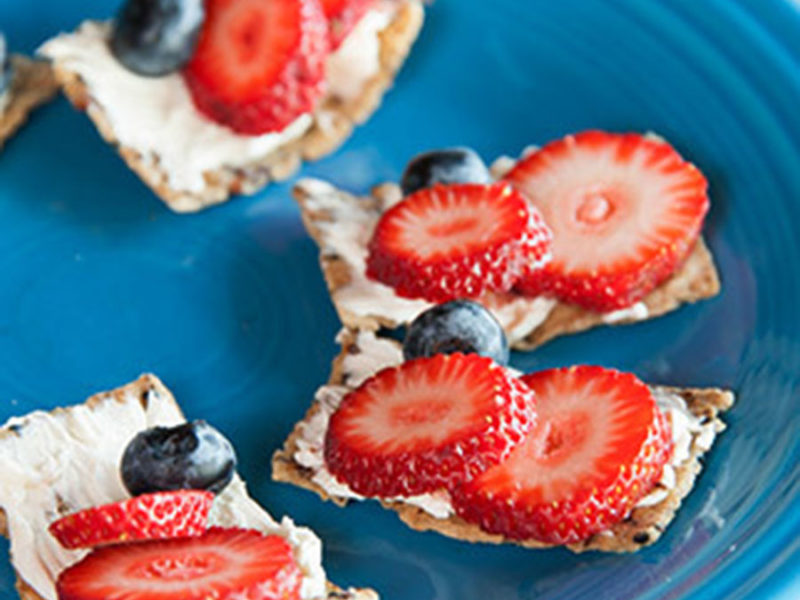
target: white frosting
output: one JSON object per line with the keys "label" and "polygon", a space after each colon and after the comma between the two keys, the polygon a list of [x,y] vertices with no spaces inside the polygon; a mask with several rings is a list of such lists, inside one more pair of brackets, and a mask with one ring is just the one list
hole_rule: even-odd
{"label": "white frosting", "polygon": [[[498,179],[504,178],[516,165],[519,160],[507,155],[501,155],[488,167],[493,178]],[[520,154],[520,159],[526,158],[539,150],[539,146],[535,145],[529,145],[524,148]]]}
{"label": "white frosting", "polygon": [[[544,322],[557,303],[555,299],[543,296],[533,297],[534,298],[510,294],[499,297],[484,298],[482,302],[492,311],[505,331],[509,343],[513,344],[526,338]],[[492,303],[495,299],[502,303],[498,304]]]}
{"label": "white frosting", "polygon": [[390,24],[392,13],[388,10],[370,10],[357,24],[335,52],[327,58],[326,73],[329,93],[347,100],[355,98],[361,94],[365,84],[380,68],[380,42],[379,33]]}
{"label": "white frosting", "polygon": [[[282,131],[256,136],[241,135],[208,119],[196,109],[181,75],[177,73],[153,78],[140,76],[126,69],[115,58],[108,47],[109,24],[87,21],[76,32],[57,36],[44,44],[38,51],[67,70],[77,73],[87,86],[92,100],[87,109],[91,114],[103,113],[119,144],[136,150],[153,165],[157,162],[173,189],[199,193],[205,186],[204,173],[221,167],[242,168],[260,160],[288,142],[302,136],[314,122],[313,114],[302,115]],[[358,94],[367,80],[378,71],[380,46],[377,34],[391,19],[390,4],[368,13],[354,29],[339,49],[328,57],[328,85],[332,93],[348,99]]]}
{"label": "white frosting", "polygon": [[[312,480],[331,496],[355,500],[366,499],[338,480],[327,469],[324,459],[324,442],[330,418],[348,392],[357,387],[369,377],[384,368],[401,364],[403,360],[401,346],[395,341],[378,337],[372,332],[358,332],[355,344],[360,351],[346,355],[342,367],[346,385],[325,385],[318,389],[315,399],[317,409],[312,418],[300,424],[300,435],[297,441],[297,450],[293,457],[297,463],[313,472]],[[716,433],[713,422],[704,423],[690,412],[682,397],[654,385],[651,390],[658,406],[671,421],[674,449],[670,462],[665,467],[661,478],[652,491],[637,503],[637,507],[652,506],[664,500],[676,482],[675,469],[691,457],[692,443],[707,451],[713,443]],[[454,511],[448,493],[443,490],[436,493],[403,498],[391,498],[396,501],[417,506],[436,518],[445,519],[453,515]]]}
{"label": "white frosting", "polygon": [[431,306],[427,301],[402,298],[396,295],[393,288],[368,279],[366,273],[367,246],[380,213],[367,206],[365,200],[343,195],[338,189],[324,181],[304,179],[298,184],[310,192],[306,206],[309,211],[328,213],[330,220],[325,222],[319,221],[315,223],[322,233],[321,250],[323,255],[338,255],[348,264],[351,283],[335,291],[335,303],[353,314],[363,316],[378,313],[391,316],[398,323],[410,322],[419,313]]}
{"label": "white frosting", "polygon": [[612,324],[626,320],[644,320],[649,316],[649,312],[645,303],[640,301],[626,308],[606,313],[603,316],[603,321],[608,324]]}
{"label": "white frosting", "polygon": [[305,527],[297,527],[289,517],[284,516],[281,522],[277,523],[247,492],[244,482],[237,477],[216,499],[209,519],[210,524],[229,527],[235,526],[259,530],[269,534],[274,534],[285,538],[293,547],[296,561],[304,574],[301,590],[301,598],[310,600],[325,597],[326,577],[322,564],[322,543],[313,531]]}
{"label": "white frosting", "polygon": [[517,162],[517,160],[510,156],[505,155],[501,155],[490,165],[489,169],[492,176],[496,179],[501,179],[513,169]]}
{"label": "white frosting", "polygon": [[690,458],[693,444],[703,451],[708,451],[712,446],[716,437],[717,429],[713,420],[705,421],[689,411],[683,398],[660,387],[652,387],[652,391],[655,399],[661,410],[667,414],[671,419],[674,447],[674,464],[679,464]]}
{"label": "white frosting", "polygon": [[[122,483],[118,466],[125,447],[135,434],[146,428],[158,425],[169,426],[184,422],[178,406],[166,395],[151,390],[146,410],[142,406],[137,395],[129,388],[121,402],[108,395],[92,410],[83,405],[54,413],[35,412],[23,418],[10,420],[6,425],[19,427],[18,434],[10,433],[0,440],[0,504],[6,513],[11,541],[12,564],[21,577],[45,600],[57,600],[54,583],[61,571],[84,556],[86,551],[70,551],[63,549],[47,530],[49,523],[66,514],[86,508],[129,498]],[[321,542],[309,529],[296,527],[289,518],[278,524],[248,496],[243,482],[237,478],[215,501],[211,519],[214,524],[254,528],[283,536],[293,545],[297,562],[304,574],[302,589],[304,599],[324,597],[326,580],[321,564]]]}
{"label": "white frosting", "polygon": [[651,390],[655,400],[662,412],[666,414],[670,420],[674,445],[672,458],[669,464],[665,466],[661,479],[650,494],[640,500],[636,506],[643,507],[656,505],[667,497],[668,491],[674,487],[676,480],[675,467],[690,459],[693,445],[703,451],[708,451],[712,446],[716,436],[716,429],[713,420],[704,423],[701,419],[690,412],[684,400],[678,395],[670,392],[664,388],[653,386]]}

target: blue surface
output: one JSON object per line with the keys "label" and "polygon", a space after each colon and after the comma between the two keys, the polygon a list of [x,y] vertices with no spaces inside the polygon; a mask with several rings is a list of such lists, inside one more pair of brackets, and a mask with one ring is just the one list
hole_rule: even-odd
{"label": "blue surface", "polygon": [[[269,482],[268,458],[304,412],[316,386],[326,380],[338,325],[318,269],[315,246],[305,235],[285,185],[195,216],[172,216],[101,141],[88,120],[61,100],[42,110],[1,155],[0,172],[0,417],[77,402],[96,390],[116,386],[147,370],[160,374],[192,417],[206,417],[234,439],[242,459],[242,471],[259,500],[275,514],[288,512],[324,537],[328,573],[337,583],[372,585],[388,600],[507,598],[621,600],[634,599],[800,599],[800,416],[797,377],[800,372],[800,336],[797,223],[800,218],[800,4],[786,0],[640,0],[593,2],[581,0],[438,0],[411,59],[380,113],[337,154],[304,170],[357,190],[398,174],[412,153],[438,145],[469,144],[488,158],[587,127],[659,131],[702,168],[710,177],[713,205],[706,232],[722,273],[724,289],[718,298],[642,325],[596,331],[553,343],[531,355],[514,357],[517,366],[527,369],[587,361],[633,370],[651,382],[730,385],[741,396],[696,488],[659,544],[632,556],[584,555],[471,545],[409,530],[392,514],[370,503],[341,510],[302,490]],[[33,11],[28,3],[0,0],[0,22],[14,47],[30,50],[54,32],[75,26],[83,17],[110,15],[116,0],[41,1]],[[13,598],[11,570],[2,564],[0,598]]]}

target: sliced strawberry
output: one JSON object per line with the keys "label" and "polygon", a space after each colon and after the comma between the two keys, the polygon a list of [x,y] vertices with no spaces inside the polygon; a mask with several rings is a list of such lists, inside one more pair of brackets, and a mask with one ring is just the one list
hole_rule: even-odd
{"label": "sliced strawberry", "polygon": [[275,535],[267,536],[253,530],[214,528],[201,537],[178,540],[152,541],[129,545],[121,544],[97,549],[81,561],[62,572],[56,584],[59,600],[104,600],[115,599],[134,600],[295,600],[300,598],[302,574],[294,559],[292,548],[284,538]]}
{"label": "sliced strawberry", "polygon": [[253,135],[282,130],[302,114],[312,111],[324,92],[325,59],[329,49],[327,23],[317,0],[206,0],[206,17],[195,53],[183,73],[195,104],[203,114],[239,133]]}
{"label": "sliced strawberry", "polygon": [[632,375],[592,365],[542,371],[522,378],[536,394],[538,421],[525,440],[506,460],[453,492],[453,503],[458,514],[467,521],[479,524],[482,529],[514,539],[533,539],[554,544],[572,543],[608,528],[625,517],[638,500],[645,496],[659,477],[672,452],[670,425],[657,406],[648,387]]}
{"label": "sliced strawberry", "polygon": [[419,297],[435,302],[443,302],[458,298],[476,298],[486,291],[508,291],[524,271],[539,268],[549,260],[551,234],[535,208],[528,207],[523,197],[505,182],[491,185],[469,184],[435,185],[413,193],[384,213],[377,225],[370,242],[367,269],[367,276],[393,287],[399,296]]}
{"label": "sliced strawberry", "polygon": [[706,179],[696,167],[683,159],[670,145],[651,136],[586,131],[551,143],[520,161],[506,177],[539,209],[554,235],[552,248],[553,260],[546,268],[518,281],[517,288],[524,294],[552,293],[563,300],[602,312],[624,308],[638,301],[672,274],[688,255],[698,239],[709,205]]}
{"label": "sliced strawberry", "polygon": [[376,0],[321,0],[322,7],[329,24],[329,31],[332,49],[336,49],[343,41],[358,22],[376,2]]}
{"label": "sliced strawberry", "polygon": [[504,459],[515,445],[522,441],[535,418],[534,394],[507,370],[484,357],[456,353],[416,359],[381,371],[345,397],[330,421],[325,442],[325,458],[328,469],[340,480],[362,495],[385,497],[419,494],[457,485]]}
{"label": "sliced strawberry", "polygon": [[85,548],[108,544],[141,540],[187,537],[200,535],[205,531],[214,495],[208,491],[188,490],[143,494],[124,501],[87,509],[69,515],[50,524],[49,531],[67,549]]}

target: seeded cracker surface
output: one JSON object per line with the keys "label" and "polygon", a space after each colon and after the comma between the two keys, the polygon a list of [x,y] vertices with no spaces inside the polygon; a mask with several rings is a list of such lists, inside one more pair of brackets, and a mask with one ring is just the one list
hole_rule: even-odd
{"label": "seeded cracker surface", "polygon": [[4,144],[26,121],[32,111],[52,98],[57,91],[58,87],[49,64],[18,55],[11,57],[14,73],[9,101],[5,109],[0,116],[0,151]]}

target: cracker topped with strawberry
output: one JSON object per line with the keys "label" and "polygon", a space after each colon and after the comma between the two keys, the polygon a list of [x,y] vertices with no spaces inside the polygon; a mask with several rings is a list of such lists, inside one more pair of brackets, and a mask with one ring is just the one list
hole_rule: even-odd
{"label": "cracker topped with strawberry", "polygon": [[316,159],[334,150],[348,137],[354,126],[370,118],[404,61],[423,22],[421,0],[336,0],[322,3],[318,0],[125,0],[114,19],[106,22],[87,21],[75,32],[58,36],[44,44],[39,53],[52,61],[57,81],[76,107],[87,112],[106,141],[118,147],[124,161],[175,211],[190,212],[227,200],[231,194],[256,192],[269,182],[289,178],[304,160]]}
{"label": "cracker topped with strawberry", "polygon": [[107,600],[111,598],[179,600],[238,600],[378,600],[372,590],[341,589],[327,581],[322,565],[321,542],[311,530],[295,525],[288,517],[278,522],[249,496],[244,483],[236,473],[236,455],[230,442],[217,430],[203,421],[186,422],[171,394],[156,377],[147,375],[121,388],[91,397],[86,403],[46,413],[41,411],[8,421],[0,431],[0,462],[5,476],[0,484],[0,514],[3,534],[10,538],[12,565],[16,573],[19,595],[26,600]]}
{"label": "cracker topped with strawberry", "polygon": [[440,304],[422,314],[409,326],[403,343],[368,332],[343,330],[338,341],[343,345],[329,382],[318,390],[313,406],[273,458],[273,478],[304,487],[339,504],[374,498],[397,513],[411,528],[435,531],[467,541],[517,544],[535,548],[566,546],[577,553],[586,550],[629,552],[656,541],[674,516],[701,467],[700,459],[725,427],[718,415],[733,406],[733,393],[719,389],[675,388],[646,384],[632,374],[598,366],[583,365],[523,374],[508,368],[508,345],[502,328],[487,309],[472,301],[458,300]]}
{"label": "cracker topped with strawberry", "polygon": [[50,67],[46,62],[32,59],[26,56],[10,53],[4,33],[0,30],[0,151],[5,144],[23,125],[33,111],[50,100],[56,94],[57,86]]}
{"label": "cracker topped with strawberry", "polygon": [[335,308],[346,328],[368,330],[406,325],[434,304],[459,298],[476,300],[491,310],[502,326],[512,347],[528,350],[555,337],[601,325],[627,323],[652,318],[717,294],[720,286],[715,264],[700,233],[710,206],[707,181],[700,171],[657,136],[585,131],[526,152],[519,160],[501,159],[490,170],[472,149],[452,148],[424,153],[410,161],[399,183],[377,186],[369,198],[357,198],[319,180],[302,180],[294,189],[307,229],[320,247],[320,260]]}

